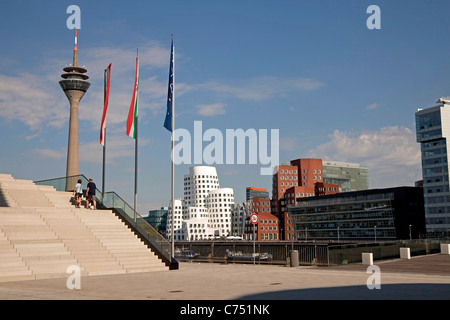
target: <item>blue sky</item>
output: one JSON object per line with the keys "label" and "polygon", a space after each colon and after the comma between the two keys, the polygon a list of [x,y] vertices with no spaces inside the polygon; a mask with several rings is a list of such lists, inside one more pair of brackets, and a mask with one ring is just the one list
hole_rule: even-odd
{"label": "blue sky", "polygon": [[[0,172],[12,174],[15,178],[37,180],[65,176],[69,104],[58,83],[64,66],[72,62],[74,31],[66,28],[67,6],[75,4],[81,8],[81,28],[78,34],[79,64],[87,67],[92,85],[80,104],[80,172],[94,179],[101,188],[102,150],[98,143],[103,99],[103,70],[112,62],[110,101],[107,118],[107,146],[106,191],[115,190],[132,204],[134,179],[134,141],[125,135],[125,122],[131,100],[136,51],[139,47],[140,65],[140,98],[138,208],[141,213],[167,204],[170,197],[170,133],[163,128],[167,90],[171,33],[174,34],[176,57],[176,127],[192,130],[194,121],[201,120],[204,128],[231,129],[280,129],[280,162],[309,156],[356,163],[369,168],[370,188],[412,185],[421,178],[419,146],[415,141],[414,114],[418,108],[433,106],[437,98],[450,95],[450,80],[447,74],[450,69],[448,13],[450,9],[449,1],[372,1],[354,0],[332,1],[101,1],[24,1],[0,2],[0,133],[1,137]],[[221,186],[234,188],[237,201],[244,201],[246,186],[271,188],[271,177],[259,175],[260,165],[217,165]],[[366,27],[367,9],[373,3],[381,8],[381,30],[370,30]],[[176,166],[176,197],[183,197],[183,178],[190,165]]]}

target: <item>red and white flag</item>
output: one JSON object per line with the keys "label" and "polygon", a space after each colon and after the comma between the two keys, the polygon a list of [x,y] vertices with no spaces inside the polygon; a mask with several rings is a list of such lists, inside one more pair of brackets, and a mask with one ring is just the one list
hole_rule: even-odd
{"label": "red and white flag", "polygon": [[137,134],[136,130],[137,126],[138,110],[138,100],[139,78],[139,64],[138,55],[137,53],[136,62],[136,71],[134,87],[132,99],[128,115],[126,130],[128,136],[134,139],[136,139]]}
{"label": "red and white flag", "polygon": [[106,114],[108,105],[109,95],[110,82],[111,64],[110,64],[106,70],[105,68],[105,78],[104,99],[104,104],[102,120],[101,124],[100,139],[100,144],[104,146],[105,137],[106,121]]}

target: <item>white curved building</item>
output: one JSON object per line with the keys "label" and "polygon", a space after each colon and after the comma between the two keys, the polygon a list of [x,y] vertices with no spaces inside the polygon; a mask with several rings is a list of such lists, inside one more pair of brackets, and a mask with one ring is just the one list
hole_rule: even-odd
{"label": "white curved building", "polygon": [[[183,204],[181,199],[175,199],[175,205],[174,224],[174,228],[175,240],[179,237],[183,235],[182,223],[183,219]],[[172,223],[171,219],[172,215],[172,205],[171,201],[170,201],[168,209],[168,215],[166,229],[166,236],[170,241],[171,237]]]}
{"label": "white curved building", "polygon": [[207,198],[207,206],[209,209],[209,218],[210,226],[216,231],[215,236],[227,236],[231,235],[231,214],[232,208],[234,204],[234,192],[232,188],[221,188],[214,190],[210,191]]}
{"label": "white curved building", "polygon": [[[193,240],[210,239],[214,237],[228,236],[231,232],[231,208],[234,203],[234,192],[232,188],[220,188],[219,180],[217,174],[216,168],[209,166],[196,166],[190,168],[189,173],[184,176],[184,199],[183,203],[181,228],[174,232],[175,236],[174,240]],[[176,210],[175,226],[179,226],[177,218],[177,211]],[[170,238],[170,230],[168,227],[168,238]]]}

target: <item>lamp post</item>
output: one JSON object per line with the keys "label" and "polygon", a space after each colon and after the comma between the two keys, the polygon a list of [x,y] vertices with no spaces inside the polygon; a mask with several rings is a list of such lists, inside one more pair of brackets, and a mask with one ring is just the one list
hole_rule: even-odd
{"label": "lamp post", "polygon": [[374,229],[374,237],[376,243],[376,230],[377,226],[375,224]]}
{"label": "lamp post", "polygon": [[412,239],[412,234],[411,229],[412,225],[409,225],[409,232],[410,242]]}

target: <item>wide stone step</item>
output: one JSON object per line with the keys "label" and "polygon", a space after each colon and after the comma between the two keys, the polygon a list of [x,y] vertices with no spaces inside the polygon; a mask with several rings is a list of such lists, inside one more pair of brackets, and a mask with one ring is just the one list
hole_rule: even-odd
{"label": "wide stone step", "polygon": [[64,244],[60,242],[55,242],[57,243],[36,243],[20,244],[16,244],[12,246],[16,249],[16,250],[21,252],[30,251],[55,251],[62,250],[66,251],[65,245]]}
{"label": "wide stone step", "polygon": [[14,254],[1,254],[1,258],[0,265],[3,263],[10,263],[8,262],[20,264],[23,263],[23,259],[16,253],[12,253]]}
{"label": "wide stone step", "polygon": [[13,270],[18,271],[29,270],[29,267],[23,263],[24,264],[8,263],[3,263],[1,264],[0,265],[0,274],[4,274],[2,273],[8,271]]}
{"label": "wide stone step", "polygon": [[27,265],[32,266],[52,266],[65,265],[67,266],[72,265],[76,265],[78,262],[78,260],[72,257],[68,259],[67,257],[64,257],[60,259],[55,259],[47,260],[49,259],[44,260],[40,259],[38,260],[29,260],[27,261]]}
{"label": "wide stone step", "polygon": [[0,173],[0,182],[3,181],[13,181],[14,179],[11,174],[8,174]]}
{"label": "wide stone step", "polygon": [[27,190],[25,193],[23,189],[8,189],[8,193],[19,207],[54,207],[51,203],[44,195],[40,190]]}
{"label": "wide stone step", "polygon": [[54,278],[66,278],[70,275],[66,271],[69,266],[76,265],[80,267],[82,275],[122,274],[132,272],[145,272],[168,269],[131,230],[127,225],[110,210],[89,210],[84,208],[76,208],[72,192],[61,192],[50,186],[37,186],[30,180],[16,180],[9,174],[0,174],[0,191],[3,195],[0,205],[0,281],[9,281]]}
{"label": "wide stone step", "polygon": [[149,254],[143,255],[132,254],[128,254],[124,253],[126,254],[119,254],[115,255],[116,259],[120,260],[121,261],[150,261],[148,262],[156,261],[160,261],[160,260],[156,255],[152,254],[148,255]]}
{"label": "wide stone step", "polygon": [[120,261],[120,264],[124,266],[126,268],[136,267],[153,266],[160,266],[161,264],[161,263],[155,260],[151,261],[142,261],[128,260],[126,261]]}
{"label": "wide stone step", "polygon": [[105,262],[109,263],[116,262],[116,260],[113,255],[109,253],[107,254],[95,254],[95,255],[86,253],[88,254],[75,254],[76,259],[81,263],[88,263]]}
{"label": "wide stone step", "polygon": [[152,272],[163,271],[167,271],[169,270],[165,267],[160,265],[156,266],[142,267],[134,267],[126,268],[128,274],[129,273],[137,273]]}
{"label": "wide stone step", "polygon": [[1,274],[0,277],[0,282],[6,282],[21,281],[34,280],[35,278],[35,276],[33,274],[29,273],[25,274],[9,275],[5,275]]}

